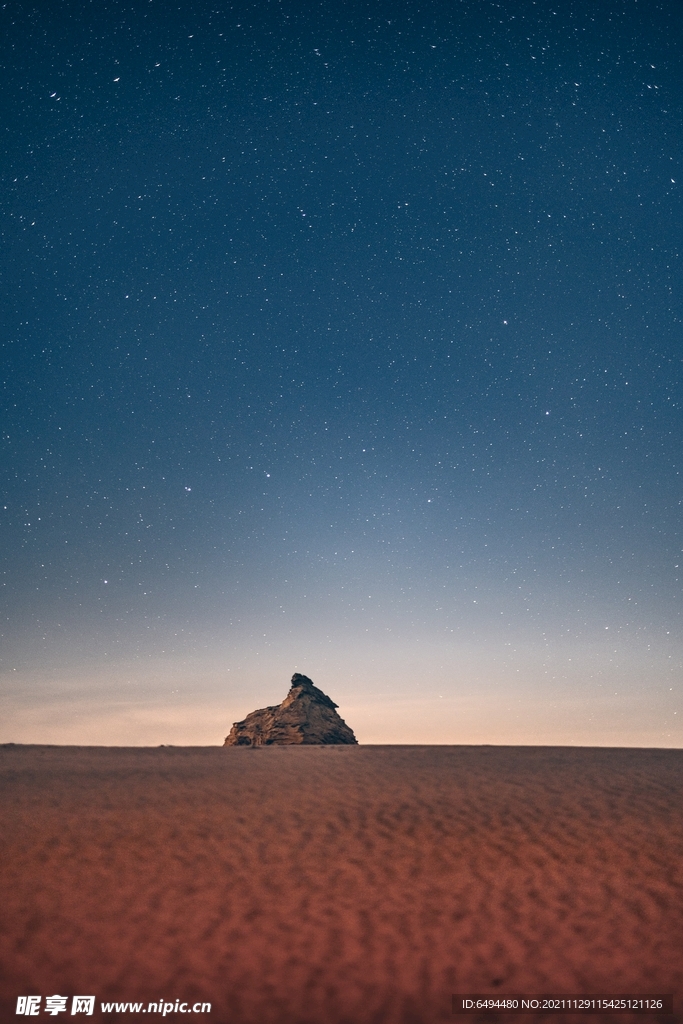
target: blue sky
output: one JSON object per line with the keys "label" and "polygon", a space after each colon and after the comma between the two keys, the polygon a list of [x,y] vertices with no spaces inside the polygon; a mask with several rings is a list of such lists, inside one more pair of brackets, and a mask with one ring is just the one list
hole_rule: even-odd
{"label": "blue sky", "polygon": [[217,11],[209,4],[109,4],[88,14],[78,4],[33,12],[9,2],[0,14],[8,46],[3,57],[2,264],[3,497],[1,514],[3,740],[29,742],[214,743],[248,710],[283,699],[293,670],[303,671],[332,696],[362,742],[551,743],[670,746],[681,745],[681,273],[681,11],[674,3],[472,3],[451,4],[240,4]]}

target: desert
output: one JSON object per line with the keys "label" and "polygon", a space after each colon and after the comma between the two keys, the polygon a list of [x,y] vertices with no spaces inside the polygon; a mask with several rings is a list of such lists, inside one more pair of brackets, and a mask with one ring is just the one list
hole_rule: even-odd
{"label": "desert", "polygon": [[[19,995],[96,995],[94,1020],[149,1020],[131,1010],[102,1014],[100,1002],[168,1002],[183,1001],[211,1004],[211,1012],[195,1018],[228,1024],[424,1024],[456,1019],[513,1021],[518,1015],[452,1016],[453,993],[672,994],[676,1015],[640,1014],[642,1020],[680,1020],[683,989],[683,751],[586,748],[293,746],[204,748],[98,748],[6,745],[0,749],[3,816],[0,951],[3,1020],[14,1019]],[[577,1015],[537,1014],[519,1020],[578,1020]],[[590,1016],[590,1021],[637,1019],[605,1013]]]}

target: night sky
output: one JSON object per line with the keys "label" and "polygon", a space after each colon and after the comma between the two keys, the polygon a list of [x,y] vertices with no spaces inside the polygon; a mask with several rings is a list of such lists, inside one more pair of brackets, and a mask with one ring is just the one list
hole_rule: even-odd
{"label": "night sky", "polygon": [[2,490],[0,513],[2,741],[111,744],[221,743],[235,718],[285,697],[293,671],[304,672],[333,697],[361,743],[553,743],[679,747],[683,745],[682,498],[683,8],[677,0],[390,2],[210,4],[196,1],[33,4],[9,0],[0,11]]}

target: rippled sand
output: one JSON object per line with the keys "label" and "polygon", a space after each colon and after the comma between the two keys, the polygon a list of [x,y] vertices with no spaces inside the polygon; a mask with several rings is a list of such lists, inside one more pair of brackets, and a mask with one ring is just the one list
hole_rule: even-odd
{"label": "rippled sand", "polygon": [[[241,1024],[418,1024],[478,1018],[452,1016],[451,993],[676,993],[677,1020],[683,1017],[683,751],[480,747],[360,747],[112,749],[108,748],[0,747],[2,797],[0,951],[3,1020],[12,1019],[19,994],[96,994],[99,1000],[210,1000],[213,1012],[195,1020]],[[491,1017],[503,1021],[563,1018]],[[587,1020],[637,1020],[622,1015]]]}

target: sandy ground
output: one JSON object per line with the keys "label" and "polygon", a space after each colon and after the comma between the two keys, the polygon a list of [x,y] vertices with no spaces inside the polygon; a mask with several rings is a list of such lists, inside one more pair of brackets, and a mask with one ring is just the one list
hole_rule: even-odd
{"label": "sandy ground", "polygon": [[[14,1020],[18,994],[95,994],[99,1001],[211,1001],[211,1014],[190,1018],[217,1024],[417,1024],[447,1021],[577,1020],[578,1016],[452,1016],[451,993],[530,994],[675,993],[676,1017],[647,1014],[642,1020],[683,1020],[683,751],[620,749],[464,747],[150,748],[0,747],[2,799],[0,934],[2,1021]],[[152,1021],[161,1017],[127,1013],[102,1017],[98,1008],[92,1019]],[[587,1020],[632,1021],[635,1015],[602,1015]],[[72,1020],[68,1013],[40,1020]]]}

